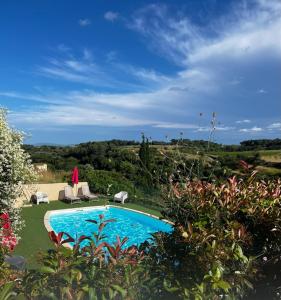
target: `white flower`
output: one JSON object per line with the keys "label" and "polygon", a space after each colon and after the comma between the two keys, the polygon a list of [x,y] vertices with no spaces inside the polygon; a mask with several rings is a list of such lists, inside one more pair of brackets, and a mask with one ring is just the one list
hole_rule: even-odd
{"label": "white flower", "polygon": [[4,109],[0,109],[0,213],[7,212],[11,218],[13,231],[17,234],[23,226],[23,222],[20,217],[20,209],[16,208],[16,199],[23,193],[23,184],[30,182],[36,178],[36,174],[35,172],[29,156],[22,148],[23,140],[23,133],[10,128],[6,120],[6,112]]}

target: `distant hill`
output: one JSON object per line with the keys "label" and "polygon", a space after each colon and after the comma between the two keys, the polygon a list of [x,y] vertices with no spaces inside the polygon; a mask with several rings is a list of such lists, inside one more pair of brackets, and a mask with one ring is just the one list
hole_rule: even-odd
{"label": "distant hill", "polygon": [[[181,145],[200,150],[219,151],[224,151],[228,152],[237,151],[244,151],[267,150],[281,150],[281,139],[265,139],[247,140],[240,142],[240,145],[229,145],[221,144],[204,140],[177,139],[173,139],[168,142],[162,141],[150,141],[151,145]],[[74,145],[70,145],[51,143],[38,143],[31,145],[26,144],[25,147],[29,149],[33,147],[56,147],[60,148],[67,147],[65,148],[74,147],[87,147],[90,145],[96,145],[100,144],[116,146],[136,146],[140,145],[140,141],[128,140],[122,140],[112,139],[114,140],[102,141],[91,141]]]}
{"label": "distant hill", "polygon": [[43,143],[36,143],[31,145],[36,147],[45,146],[52,146],[56,147],[67,146],[69,145],[63,144],[50,143],[46,143],[42,142]]}

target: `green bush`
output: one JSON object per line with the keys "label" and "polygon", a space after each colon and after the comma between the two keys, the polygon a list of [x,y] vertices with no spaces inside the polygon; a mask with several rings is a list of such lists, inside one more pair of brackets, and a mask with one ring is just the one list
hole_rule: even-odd
{"label": "green bush", "polygon": [[140,191],[135,188],[133,183],[124,177],[122,174],[113,171],[95,170],[91,165],[87,165],[80,168],[80,176],[81,180],[87,181],[91,190],[93,192],[111,196],[121,191],[127,191],[130,198],[140,197],[141,194]]}
{"label": "green bush", "polygon": [[157,265],[162,265],[158,276],[172,288],[180,298],[194,299],[218,299],[219,294],[224,298],[237,299],[244,298],[252,288],[257,295],[266,288],[271,299],[281,299],[279,294],[281,279],[280,273],[281,237],[281,221],[280,217],[281,209],[281,179],[267,181],[256,178],[256,171],[250,173],[250,166],[243,162],[245,176],[239,178],[233,177],[221,183],[217,181],[211,183],[199,180],[192,181],[184,179],[171,182],[171,187],[163,194],[166,201],[166,206],[162,213],[164,217],[175,223],[175,232],[157,241],[154,245],[162,245],[161,249],[154,247],[154,257],[153,262],[157,271]]}

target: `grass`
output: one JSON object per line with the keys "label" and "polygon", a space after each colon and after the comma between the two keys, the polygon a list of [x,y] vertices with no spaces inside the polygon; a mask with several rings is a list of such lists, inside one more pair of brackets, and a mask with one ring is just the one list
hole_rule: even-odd
{"label": "grass", "polygon": [[[25,226],[21,233],[21,239],[18,245],[15,250],[15,255],[21,255],[25,257],[29,268],[33,268],[37,266],[36,260],[38,252],[46,250],[53,248],[53,246],[49,239],[46,228],[45,227],[43,221],[45,213],[49,210],[56,210],[60,209],[81,207],[92,206],[104,205],[106,200],[101,200],[101,201],[89,203],[81,203],[72,205],[64,203],[60,201],[51,201],[50,204],[45,204],[35,205],[31,207],[26,207],[22,209],[22,217],[25,221]],[[159,211],[141,206],[141,205],[130,203],[121,206],[134,209],[159,216],[161,215]],[[115,203],[114,203],[114,205],[120,205]]]}
{"label": "grass", "polygon": [[260,155],[261,159],[267,162],[280,163],[281,163],[281,150],[273,150],[269,151],[260,151]]}
{"label": "grass", "polygon": [[49,171],[39,172],[38,183],[50,183],[65,182],[67,177],[68,178],[70,177],[69,172],[63,171],[57,171],[47,170]]}
{"label": "grass", "polygon": [[262,174],[269,175],[281,175],[281,169],[276,168],[272,167],[261,166],[257,166],[256,169],[257,170]]}

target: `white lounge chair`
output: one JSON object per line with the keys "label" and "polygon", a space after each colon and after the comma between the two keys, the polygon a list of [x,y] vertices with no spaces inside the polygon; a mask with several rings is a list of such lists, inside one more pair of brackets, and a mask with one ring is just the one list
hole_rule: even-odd
{"label": "white lounge chair", "polygon": [[125,201],[128,197],[128,193],[126,191],[122,191],[114,195],[114,201],[120,202],[120,203],[124,204]]}
{"label": "white lounge chair", "polygon": [[36,192],[34,196],[34,198],[36,202],[37,206],[38,205],[41,203],[49,203],[49,201],[47,193],[41,192]]}
{"label": "white lounge chair", "polygon": [[66,186],[64,189],[64,197],[65,201],[70,202],[70,204],[72,204],[76,202],[81,202],[81,199],[78,197],[74,196],[72,187],[70,186]]}
{"label": "white lounge chair", "polygon": [[97,200],[98,196],[90,192],[90,190],[88,184],[86,185],[82,185],[81,189],[82,193],[82,196],[81,194],[80,198],[90,201]]}

